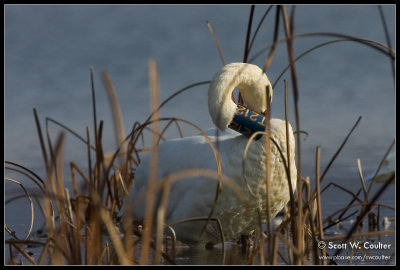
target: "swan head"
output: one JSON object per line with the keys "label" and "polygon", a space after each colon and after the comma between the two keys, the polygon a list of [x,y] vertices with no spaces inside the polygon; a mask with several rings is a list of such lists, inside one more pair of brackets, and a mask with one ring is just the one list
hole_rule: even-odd
{"label": "swan head", "polygon": [[[273,91],[271,83],[265,73],[256,65],[245,63],[232,63],[224,66],[220,71],[216,73],[211,82],[208,91],[208,106],[210,115],[215,125],[222,131],[226,129],[233,119],[237,106],[233,101],[231,97],[233,90],[237,88],[242,96],[245,104],[249,109],[260,114],[264,113],[267,109],[268,103],[272,101],[272,97]],[[267,103],[267,91],[269,91],[270,100]]]}

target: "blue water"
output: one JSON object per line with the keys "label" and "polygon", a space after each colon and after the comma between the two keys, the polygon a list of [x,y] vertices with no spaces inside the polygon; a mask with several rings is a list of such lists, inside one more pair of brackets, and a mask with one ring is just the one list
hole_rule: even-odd
{"label": "blue water", "polygon": [[[205,22],[210,21],[218,38],[227,63],[243,61],[244,44],[250,7],[246,5],[89,5],[5,5],[5,159],[24,165],[44,177],[44,168],[32,108],[36,108],[44,129],[44,117],[50,117],[65,124],[84,137],[88,125],[93,131],[89,68],[94,67],[98,119],[104,120],[104,149],[115,150],[112,120],[107,95],[101,79],[101,72],[107,70],[113,79],[121,105],[126,133],[136,121],[145,121],[150,111],[148,64],[150,58],[157,60],[160,84],[160,99],[164,100],[178,90],[192,83],[209,80],[222,65],[213,39]],[[325,183],[335,181],[356,192],[360,187],[356,159],[361,158],[364,174],[373,172],[395,136],[395,117],[394,84],[389,57],[366,46],[352,42],[342,42],[326,46],[307,55],[296,63],[299,90],[300,128],[310,134],[302,145],[303,176],[314,177],[315,146],[321,146],[321,165],[323,169],[360,115],[361,121],[326,177]],[[371,5],[318,5],[305,5],[296,7],[295,33],[316,32],[332,32],[350,35],[387,44],[377,6]],[[213,126],[207,111],[207,84],[189,90],[166,105],[161,111],[161,116],[184,118],[205,129]],[[272,108],[272,117],[284,118],[283,95],[283,78],[289,81],[290,120],[294,127],[293,101],[290,75],[288,71],[275,87]],[[275,9],[272,9],[259,31],[249,58],[272,42]],[[71,135],[67,133],[65,160],[86,163],[86,147]],[[275,80],[288,63],[286,43],[281,43],[277,48],[272,64],[267,73],[271,81]],[[326,37],[304,37],[295,40],[295,55],[299,54],[319,43],[334,39]],[[395,48],[395,6],[383,5],[392,44]],[[342,193],[336,190],[323,196],[327,213],[336,207]],[[268,6],[256,6],[253,31]],[[384,202],[394,205],[394,190],[385,193]],[[269,52],[264,52],[252,62],[262,66]],[[50,133],[54,141],[60,129],[50,123]],[[183,125],[185,135],[195,134],[196,130]],[[171,131],[168,136],[173,137],[178,134]],[[281,25],[280,37],[285,36]]]}

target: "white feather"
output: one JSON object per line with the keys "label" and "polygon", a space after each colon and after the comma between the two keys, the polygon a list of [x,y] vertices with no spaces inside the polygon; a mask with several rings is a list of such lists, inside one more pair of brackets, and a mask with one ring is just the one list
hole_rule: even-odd
{"label": "white feather", "polygon": [[[243,156],[249,137],[228,129],[216,136],[216,129],[209,129],[206,133],[214,145],[218,147],[222,168],[222,173],[236,183],[247,197],[245,202],[240,201],[233,190],[228,185],[223,185],[216,204],[212,217],[220,219],[223,230],[225,240],[230,241],[240,234],[247,234],[259,226],[259,212],[265,213],[266,188],[266,154],[270,155],[271,176],[270,195],[271,204],[270,217],[274,217],[286,204],[289,198],[288,178],[282,158],[277,147],[272,142],[270,154],[265,152],[265,139],[251,141],[243,167]],[[240,63],[235,63],[226,66],[215,76],[210,85],[209,92],[209,110],[215,124],[221,129],[225,129],[232,119],[236,105],[231,100],[231,94],[234,87],[238,87],[247,105],[253,110],[260,112],[266,109],[265,88],[269,86],[272,94],[272,88],[266,75],[257,67],[253,65]],[[170,190],[169,199],[166,211],[166,223],[170,224],[183,219],[198,217],[208,217],[213,206],[218,182],[214,179],[209,179],[198,175],[172,183]],[[183,170],[200,168],[204,169],[217,170],[215,158],[211,147],[203,135],[176,139],[164,142],[159,145],[159,154],[158,179]],[[178,239],[187,243],[208,242],[216,243],[221,241],[215,221],[210,223],[200,238],[200,232],[206,222],[182,222],[173,226]],[[144,156],[135,174],[135,182],[130,194],[131,201],[134,207],[134,214],[136,218],[144,218],[145,208],[143,195],[146,191],[149,172],[150,160],[149,156]],[[277,143],[286,161],[286,134],[285,121],[277,119],[271,119],[271,136]],[[295,190],[297,174],[294,158],[294,139],[292,129],[289,124],[290,164],[291,184]],[[264,222],[266,217],[262,215]]]}
{"label": "white feather", "polygon": [[231,95],[235,88],[238,88],[247,107],[256,112],[261,113],[265,111],[267,107],[266,98],[266,87],[269,87],[271,99],[272,99],[272,87],[265,73],[257,66],[245,63],[232,63],[224,66],[212,79],[208,92],[208,106],[210,115],[215,125],[221,130],[225,130],[232,120],[237,106],[231,99]]}

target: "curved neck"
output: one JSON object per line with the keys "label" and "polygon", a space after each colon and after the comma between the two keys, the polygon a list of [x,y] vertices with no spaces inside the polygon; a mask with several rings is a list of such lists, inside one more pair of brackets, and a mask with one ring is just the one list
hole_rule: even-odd
{"label": "curved neck", "polygon": [[232,63],[227,65],[226,65],[215,75],[210,84],[208,92],[208,105],[210,115],[215,125],[221,130],[225,130],[232,120],[237,106],[231,99],[231,95],[235,88],[238,88],[243,98],[244,102],[248,108],[258,113],[261,113],[265,111],[267,107],[266,92],[269,88],[271,98],[272,100],[272,87],[265,73],[257,66],[245,63]]}

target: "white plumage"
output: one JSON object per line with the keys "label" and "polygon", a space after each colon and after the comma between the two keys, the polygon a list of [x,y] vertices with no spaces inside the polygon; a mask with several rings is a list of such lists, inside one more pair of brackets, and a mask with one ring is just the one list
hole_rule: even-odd
{"label": "white plumage", "polygon": [[[261,113],[267,109],[266,94],[267,88],[272,99],[272,87],[266,75],[257,66],[243,63],[233,63],[223,67],[221,71],[216,74],[210,84],[208,95],[208,103],[210,115],[216,126],[222,131],[217,138],[215,129],[210,129],[206,133],[210,139],[218,148],[223,174],[235,182],[246,196],[246,200],[242,203],[231,188],[224,184],[219,195],[212,217],[220,219],[225,239],[232,240],[241,234],[248,234],[259,226],[259,212],[265,213],[266,186],[266,168],[265,164],[266,154],[270,155],[271,180],[270,189],[270,218],[274,217],[287,203],[290,197],[287,176],[282,158],[276,146],[271,142],[270,154],[265,152],[265,139],[251,141],[243,167],[243,155],[249,137],[229,129],[225,130],[232,120],[237,106],[231,99],[231,94],[236,86],[239,90],[248,108],[256,112]],[[180,220],[197,217],[208,217],[214,203],[217,185],[217,180],[197,176],[175,182],[171,185],[168,204],[165,217],[167,225]],[[203,169],[217,170],[215,158],[211,147],[203,135],[170,140],[159,144],[159,156],[158,179],[179,171],[198,168]],[[177,239],[187,243],[210,242],[215,243],[220,242],[220,236],[215,222],[210,222],[200,237],[205,221],[179,223],[172,226],[177,234]],[[140,219],[144,218],[145,213],[144,196],[147,186],[149,171],[150,159],[148,155],[143,157],[135,175],[134,185],[130,193],[130,197],[134,207],[134,216]],[[271,119],[271,136],[277,143],[286,160],[286,134],[285,121],[277,119]],[[297,174],[294,159],[295,146],[292,129],[289,124],[290,161],[291,186],[295,189]],[[265,214],[261,216],[265,223]]]}
{"label": "white plumage", "polygon": [[270,96],[272,100],[272,87],[265,73],[257,66],[251,64],[241,63],[230,63],[232,64],[225,65],[214,77],[210,84],[208,92],[208,106],[210,115],[214,123],[220,130],[224,130],[232,121],[237,105],[231,100],[231,95],[235,88],[238,88],[247,107],[256,112],[261,113],[267,109],[266,87],[268,87]]}

